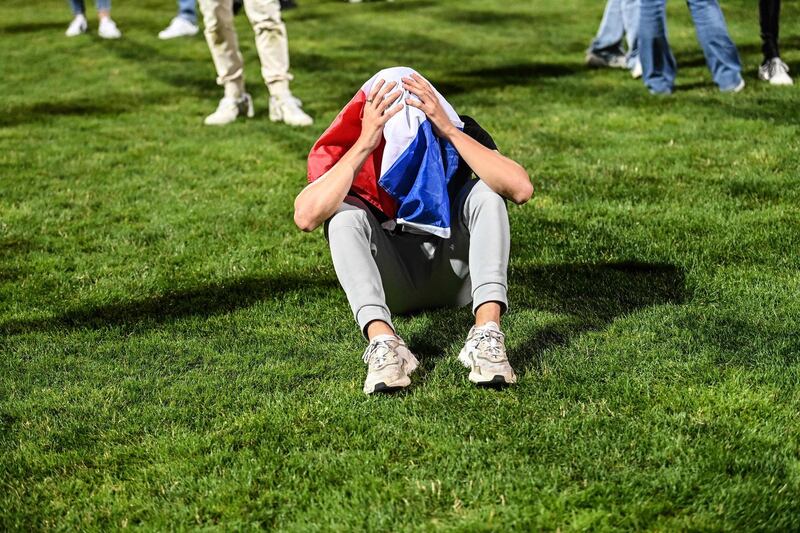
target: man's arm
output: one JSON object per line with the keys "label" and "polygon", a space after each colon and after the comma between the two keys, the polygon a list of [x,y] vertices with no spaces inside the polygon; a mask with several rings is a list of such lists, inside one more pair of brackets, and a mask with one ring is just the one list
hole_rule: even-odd
{"label": "man's arm", "polygon": [[403,78],[404,87],[420,99],[407,99],[406,104],[422,109],[431,121],[438,135],[452,143],[461,156],[478,177],[497,193],[517,204],[523,204],[529,200],[533,194],[533,187],[527,172],[521,165],[497,152],[486,147],[457,128],[452,124],[441,106],[433,88],[425,79],[415,73],[411,78]]}
{"label": "man's arm", "polygon": [[380,143],[384,126],[389,119],[402,109],[402,104],[389,108],[401,94],[401,90],[389,94],[396,84],[395,82],[386,84],[381,80],[376,82],[364,107],[361,135],[357,141],[336,164],[321,177],[304,188],[295,199],[294,220],[299,229],[309,232],[314,230],[335,213],[344,200],[355,178],[368,157]]}

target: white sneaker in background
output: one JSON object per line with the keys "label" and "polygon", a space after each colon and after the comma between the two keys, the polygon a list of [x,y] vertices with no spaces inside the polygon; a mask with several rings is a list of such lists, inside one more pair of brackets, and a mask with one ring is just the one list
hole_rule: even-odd
{"label": "white sneaker in background", "polygon": [[767,62],[766,62],[759,67],[758,74],[759,78],[773,85],[792,85],[794,80],[788,75],[789,67],[781,59],[776,57]]}
{"label": "white sneaker in background", "polygon": [[406,387],[410,384],[410,374],[417,369],[419,362],[407,347],[401,338],[391,335],[379,335],[370,342],[363,355],[363,361],[369,366],[363,389],[364,393],[369,394],[377,392],[393,392]]}
{"label": "white sneaker in background", "polygon": [[101,18],[98,29],[98,34],[101,38],[108,39],[116,39],[120,38],[122,34],[113,20],[109,17]]}
{"label": "white sneaker in background", "polygon": [[241,114],[245,114],[249,118],[254,117],[254,109],[252,99],[248,93],[244,93],[240,99],[225,97],[221,99],[215,112],[206,117],[204,121],[205,125],[225,125],[234,122]]}
{"label": "white sneaker in background", "polygon": [[517,378],[507,358],[504,342],[504,335],[495,322],[489,322],[479,327],[473,326],[470,330],[464,347],[457,358],[465,367],[470,368],[469,380],[480,386],[500,387],[506,385],[516,383]]}
{"label": "white sneaker in background", "polygon": [[642,66],[641,61],[637,59],[634,65],[631,69],[631,76],[635,79],[636,79],[640,78],[643,74],[643,70]]}
{"label": "white sneaker in background", "polygon": [[269,102],[269,117],[272,122],[283,122],[291,126],[308,126],[313,124],[313,119],[302,110],[302,102],[297,98],[289,94],[278,96],[271,96]]}
{"label": "white sneaker in background", "polygon": [[173,18],[168,27],[158,33],[158,38],[164,40],[187,36],[193,36],[197,34],[199,30],[199,26],[182,17],[178,16]]}
{"label": "white sneaker in background", "polygon": [[84,14],[80,14],[76,15],[68,27],[65,33],[66,37],[73,37],[87,32],[88,28],[88,24]]}

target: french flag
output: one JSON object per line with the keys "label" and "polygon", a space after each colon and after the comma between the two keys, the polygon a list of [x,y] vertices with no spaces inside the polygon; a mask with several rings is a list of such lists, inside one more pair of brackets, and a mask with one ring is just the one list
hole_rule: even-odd
{"label": "french flag", "polygon": [[[405,103],[406,98],[416,98],[413,94],[403,90],[401,78],[409,76],[416,71],[407,67],[394,67],[382,70],[369,79],[343,109],[314,145],[308,157],[308,181],[313,182],[330,169],[356,143],[361,131],[361,118],[364,106],[374,84],[381,79],[388,83],[397,82],[397,88],[404,91],[400,101],[405,107],[387,122],[384,129],[384,138],[374,152],[370,155],[354,180],[351,191],[374,206],[397,224],[444,238],[450,237],[450,202],[447,186],[459,164],[459,155],[450,143],[438,138],[424,112]],[[453,109],[437,90],[436,95],[452,123],[463,130],[463,123]]]}

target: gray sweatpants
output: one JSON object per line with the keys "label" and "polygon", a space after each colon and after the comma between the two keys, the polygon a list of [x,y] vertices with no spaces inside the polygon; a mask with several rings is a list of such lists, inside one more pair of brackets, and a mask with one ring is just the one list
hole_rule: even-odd
{"label": "gray sweatpants", "polygon": [[379,319],[391,325],[391,313],[403,313],[429,308],[466,305],[472,302],[473,312],[483,303],[495,301],[500,303],[504,311],[507,307],[507,273],[510,245],[510,232],[505,200],[477,178],[467,183],[457,197],[451,212],[451,235],[449,239],[400,231],[386,231],[360,199],[349,195],[334,215],[327,222],[325,228],[337,277],[345,292],[357,322],[363,333],[370,322]]}

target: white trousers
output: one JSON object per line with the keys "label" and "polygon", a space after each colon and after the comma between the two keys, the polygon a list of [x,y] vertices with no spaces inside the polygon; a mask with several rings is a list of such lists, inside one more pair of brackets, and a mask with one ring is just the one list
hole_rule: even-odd
{"label": "white trousers", "polygon": [[[244,0],[244,8],[255,34],[255,42],[261,65],[262,76],[272,96],[289,93],[289,82],[292,78],[289,69],[288,41],[286,27],[282,21],[279,0]],[[228,92],[244,90],[243,62],[233,21],[232,0],[198,0],[204,21],[204,32],[217,73],[217,83],[226,87],[226,96],[239,96]]]}

